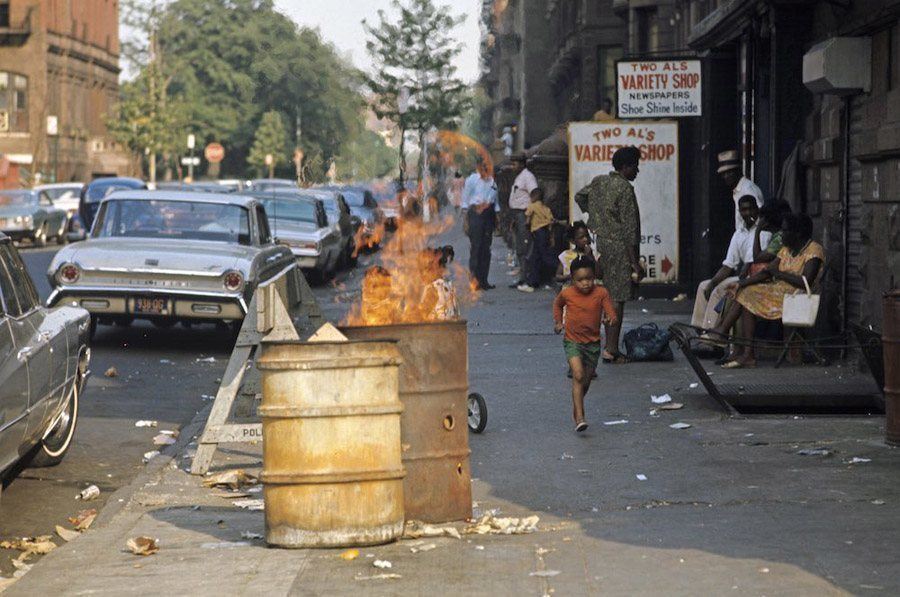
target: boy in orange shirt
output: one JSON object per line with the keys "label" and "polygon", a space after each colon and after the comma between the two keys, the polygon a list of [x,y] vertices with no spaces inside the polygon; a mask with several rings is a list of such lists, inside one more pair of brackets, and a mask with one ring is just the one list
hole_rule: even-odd
{"label": "boy in orange shirt", "polygon": [[600,325],[607,316],[611,325],[616,325],[616,311],[608,291],[601,286],[595,286],[595,265],[593,260],[585,255],[575,259],[570,266],[572,285],[563,289],[555,299],[553,307],[555,330],[557,334],[565,329],[564,344],[565,353],[572,371],[573,416],[576,424],[576,432],[582,432],[588,428],[584,413],[584,398],[591,384],[592,378],[602,351],[600,340]]}

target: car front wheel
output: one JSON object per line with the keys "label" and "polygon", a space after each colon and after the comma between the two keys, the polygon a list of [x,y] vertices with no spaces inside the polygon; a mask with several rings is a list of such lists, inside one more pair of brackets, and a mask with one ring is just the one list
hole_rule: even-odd
{"label": "car front wheel", "polygon": [[34,234],[33,238],[33,242],[36,247],[42,247],[46,246],[47,242],[47,236],[46,225],[42,225]]}
{"label": "car front wheel", "polygon": [[61,414],[51,425],[40,442],[30,463],[31,467],[45,467],[58,465],[63,459],[71,445],[77,422],[79,401],[80,381],[76,379],[68,395],[66,404]]}

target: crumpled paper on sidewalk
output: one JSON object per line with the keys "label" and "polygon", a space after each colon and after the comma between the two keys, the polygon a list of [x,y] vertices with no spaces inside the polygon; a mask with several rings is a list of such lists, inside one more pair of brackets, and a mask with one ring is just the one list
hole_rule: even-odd
{"label": "crumpled paper on sidewalk", "polygon": [[155,554],[160,550],[156,539],[144,536],[143,536],[129,538],[126,545],[134,555],[147,556]]}
{"label": "crumpled paper on sidewalk", "polygon": [[537,525],[540,519],[537,515],[520,518],[504,517],[496,517],[491,514],[486,514],[473,523],[464,528],[463,534],[498,534],[505,535],[534,533],[537,529]]}
{"label": "crumpled paper on sidewalk", "polygon": [[43,535],[35,537],[24,537],[20,539],[8,540],[0,541],[0,548],[7,549],[15,549],[24,553],[20,557],[19,561],[26,559],[34,554],[43,555],[48,553],[58,546],[53,542],[51,535]]}
{"label": "crumpled paper on sidewalk", "polygon": [[235,490],[239,490],[246,486],[256,485],[258,481],[257,477],[248,473],[242,469],[235,469],[215,474],[203,480],[204,487],[223,487]]}

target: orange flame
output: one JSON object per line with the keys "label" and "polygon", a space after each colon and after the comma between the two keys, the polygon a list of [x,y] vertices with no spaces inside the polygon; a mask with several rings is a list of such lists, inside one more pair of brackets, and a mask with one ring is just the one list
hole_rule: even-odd
{"label": "orange flame", "polygon": [[443,252],[437,246],[437,237],[453,227],[453,216],[447,215],[427,223],[416,217],[402,217],[394,234],[388,237],[381,253],[382,266],[373,266],[365,272],[360,299],[353,304],[342,324],[347,325],[384,325],[400,323],[416,323],[459,318],[459,305],[470,305],[479,297],[467,270],[453,261],[442,265]]}

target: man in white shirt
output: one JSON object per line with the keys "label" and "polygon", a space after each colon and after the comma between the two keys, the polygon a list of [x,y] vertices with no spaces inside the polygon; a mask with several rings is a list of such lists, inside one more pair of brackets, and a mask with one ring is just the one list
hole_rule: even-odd
{"label": "man in white shirt", "polygon": [[509,199],[509,205],[518,267],[517,272],[518,280],[509,286],[514,288],[525,282],[526,277],[525,267],[530,243],[530,237],[525,212],[529,205],[531,192],[538,187],[536,176],[526,168],[526,157],[524,153],[518,153],[511,157],[516,177],[513,183]]}
{"label": "man in white shirt", "polygon": [[499,211],[497,186],[493,180],[491,165],[480,159],[474,172],[465,180],[461,206],[465,214],[467,225],[467,234],[470,240],[470,256],[469,267],[471,275],[476,281],[479,290],[489,290],[495,288],[488,281],[491,253],[491,244],[496,221],[496,212]]}
{"label": "man in white shirt", "polygon": [[740,198],[747,195],[755,197],[759,208],[763,206],[764,198],[761,189],[749,179],[741,174],[740,158],[737,150],[728,150],[718,154],[719,167],[717,171],[732,193],[735,209],[735,229],[739,230],[744,227],[744,221],[741,216],[738,203]]}
{"label": "man in white shirt", "polygon": [[[755,261],[754,246],[759,210],[755,197],[749,194],[739,198],[739,210],[742,225],[733,233],[724,262],[712,279],[701,282],[697,291],[691,325],[709,330],[715,326],[720,314],[714,309],[725,295],[730,284],[737,281],[741,269]],[[771,232],[763,231],[759,234],[761,247],[766,247],[771,237]]]}

